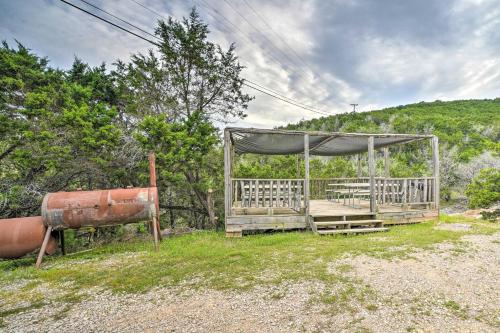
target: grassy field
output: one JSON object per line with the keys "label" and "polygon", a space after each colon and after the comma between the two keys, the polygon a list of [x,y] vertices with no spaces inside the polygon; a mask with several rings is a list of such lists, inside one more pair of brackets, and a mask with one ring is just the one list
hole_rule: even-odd
{"label": "grassy field", "polygon": [[85,297],[85,292],[94,288],[107,289],[114,292],[133,293],[148,291],[155,287],[172,286],[183,286],[191,288],[207,287],[221,290],[228,289],[247,289],[257,285],[276,285],[286,281],[321,281],[327,283],[335,283],[343,279],[343,275],[328,273],[328,264],[346,255],[364,254],[369,256],[387,258],[408,256],[417,248],[430,248],[440,242],[453,242],[458,252],[466,251],[459,238],[467,234],[490,234],[500,230],[498,224],[445,216],[440,223],[471,223],[471,231],[458,231],[439,230],[435,228],[436,222],[391,227],[390,232],[352,236],[320,236],[307,232],[277,232],[269,234],[252,235],[241,238],[225,238],[223,233],[201,232],[163,240],[160,252],[154,252],[152,242],[143,240],[118,244],[111,244],[73,255],[46,258],[41,271],[33,268],[34,257],[0,262],[0,318],[33,307],[43,306],[47,301],[44,297],[44,289],[57,290],[55,301],[74,303]]}

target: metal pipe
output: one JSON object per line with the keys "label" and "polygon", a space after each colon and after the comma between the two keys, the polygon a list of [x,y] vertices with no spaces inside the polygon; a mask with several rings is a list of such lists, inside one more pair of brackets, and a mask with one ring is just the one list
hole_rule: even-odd
{"label": "metal pipe", "polygon": [[[45,227],[41,216],[37,216],[33,217],[29,217],[6,219],[0,219],[0,258],[8,259],[9,258],[18,258],[36,250],[41,247],[46,233],[46,227]],[[51,234],[48,239],[48,243],[44,253],[49,254],[49,255],[55,253],[57,246],[57,240]]]}

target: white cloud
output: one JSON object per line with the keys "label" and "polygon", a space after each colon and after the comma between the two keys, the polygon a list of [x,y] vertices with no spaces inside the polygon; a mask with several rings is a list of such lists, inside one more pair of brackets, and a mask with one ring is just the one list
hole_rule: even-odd
{"label": "white cloud", "polygon": [[[171,15],[177,18],[188,15],[191,7],[195,4],[211,30],[210,38],[226,48],[234,41],[237,46],[237,53],[246,68],[243,73],[244,77],[270,88],[300,102],[328,112],[342,112],[350,110],[349,103],[358,102],[362,110],[423,100],[497,97],[500,86],[500,0],[460,0],[444,5],[418,0],[410,1],[403,6],[389,2],[380,2],[375,6],[365,0],[324,2],[320,1],[246,0],[282,38],[277,37],[242,0],[229,1],[252,25],[248,23],[223,0],[205,0],[227,19],[222,19],[200,0],[183,1],[137,0],[164,16]],[[53,65],[68,68],[75,54],[94,66],[105,60],[109,64],[117,59],[128,60],[131,53],[144,52],[152,46],[57,1],[46,0],[38,2],[0,2],[0,35],[11,43],[15,37],[40,55],[48,56]],[[249,93],[257,97],[250,105],[247,118],[235,124],[239,126],[271,127],[320,116],[246,88]],[[114,1],[92,0],[91,2],[152,32],[159,17],[130,1]],[[293,48],[293,53],[283,41]]]}

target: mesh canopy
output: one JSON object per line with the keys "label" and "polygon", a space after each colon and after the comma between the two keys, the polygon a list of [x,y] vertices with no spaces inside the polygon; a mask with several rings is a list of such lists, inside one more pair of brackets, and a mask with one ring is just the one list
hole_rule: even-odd
{"label": "mesh canopy", "polygon": [[333,156],[349,155],[368,151],[368,137],[373,136],[375,149],[433,137],[429,135],[386,134],[339,133],[311,132],[261,129],[249,128],[226,128],[229,134],[236,153],[241,154],[246,153],[250,153],[270,155],[277,155],[300,154],[304,152],[304,135],[309,133],[309,145],[310,155]]}

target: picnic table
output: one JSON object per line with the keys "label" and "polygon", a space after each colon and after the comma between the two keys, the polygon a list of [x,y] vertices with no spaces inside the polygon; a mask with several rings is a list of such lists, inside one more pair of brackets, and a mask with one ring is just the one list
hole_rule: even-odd
{"label": "picnic table", "polygon": [[[364,183],[339,183],[327,184],[330,189],[327,189],[327,198],[334,199],[335,194],[337,197],[337,201],[340,202],[340,197],[342,196],[344,200],[344,205],[346,205],[346,199],[347,201],[347,205],[357,208],[355,205],[355,198],[357,197],[359,202],[360,198],[364,196],[369,196],[370,193],[369,188],[371,183],[362,182]],[[329,193],[333,196],[328,196]]]}

